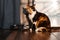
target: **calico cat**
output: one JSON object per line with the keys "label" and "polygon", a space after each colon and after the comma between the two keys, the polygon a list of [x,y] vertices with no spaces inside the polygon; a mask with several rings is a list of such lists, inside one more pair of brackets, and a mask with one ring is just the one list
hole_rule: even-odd
{"label": "calico cat", "polygon": [[26,11],[26,14],[31,21],[33,25],[32,29],[36,31],[50,31],[51,24],[49,19],[48,16],[43,13],[37,11],[34,6],[31,6],[27,5],[25,9],[26,9],[27,13]]}

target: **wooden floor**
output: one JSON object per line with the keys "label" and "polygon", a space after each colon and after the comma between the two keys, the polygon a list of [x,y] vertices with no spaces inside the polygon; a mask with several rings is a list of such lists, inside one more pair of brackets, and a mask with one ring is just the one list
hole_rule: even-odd
{"label": "wooden floor", "polygon": [[60,31],[58,30],[54,30],[56,29],[52,30],[52,32],[30,32],[29,30],[21,31],[23,32],[16,30],[12,30],[14,31],[10,30],[0,30],[0,40],[60,40]]}

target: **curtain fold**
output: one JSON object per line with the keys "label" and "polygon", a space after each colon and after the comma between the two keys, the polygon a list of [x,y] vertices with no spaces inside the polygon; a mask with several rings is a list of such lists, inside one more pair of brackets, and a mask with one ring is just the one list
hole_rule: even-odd
{"label": "curtain fold", "polygon": [[10,25],[16,24],[20,24],[20,11],[19,13],[20,9],[20,0],[0,0],[0,28],[10,28]]}

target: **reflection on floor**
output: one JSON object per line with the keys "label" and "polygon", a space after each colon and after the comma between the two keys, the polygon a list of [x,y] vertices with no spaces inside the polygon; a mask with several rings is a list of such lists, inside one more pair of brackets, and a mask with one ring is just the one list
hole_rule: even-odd
{"label": "reflection on floor", "polygon": [[28,30],[21,31],[17,30],[12,31],[10,30],[0,30],[0,40],[60,40],[60,30],[53,28],[55,29],[51,31],[53,32],[31,32]]}

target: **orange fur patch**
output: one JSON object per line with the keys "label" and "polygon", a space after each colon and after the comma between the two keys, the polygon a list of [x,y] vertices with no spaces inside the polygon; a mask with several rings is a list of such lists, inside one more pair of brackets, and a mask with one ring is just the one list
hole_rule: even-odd
{"label": "orange fur patch", "polygon": [[47,21],[48,20],[47,17],[41,17],[43,16],[39,17],[39,18],[36,22],[36,28],[38,28],[39,24],[43,21]]}
{"label": "orange fur patch", "polygon": [[32,8],[31,10],[30,6],[27,5],[26,8],[29,13],[32,14]]}

